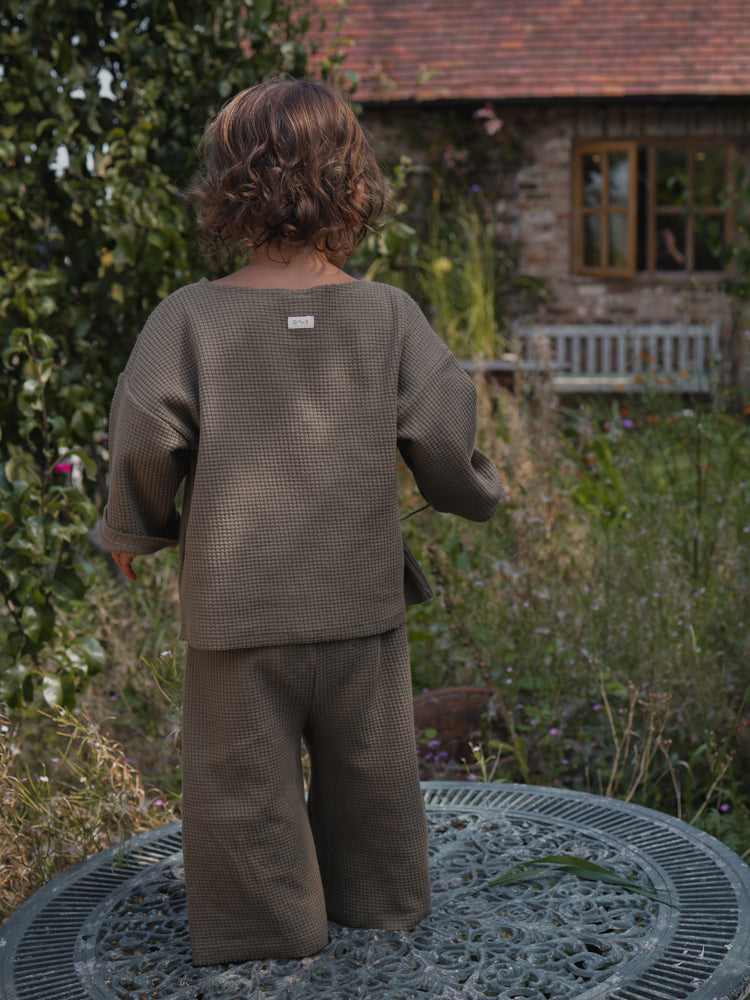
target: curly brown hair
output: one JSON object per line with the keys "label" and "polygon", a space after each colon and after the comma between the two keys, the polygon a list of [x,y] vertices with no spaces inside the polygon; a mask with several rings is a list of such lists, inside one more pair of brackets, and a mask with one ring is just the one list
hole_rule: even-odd
{"label": "curly brown hair", "polygon": [[236,94],[208,126],[199,147],[202,166],[185,193],[194,206],[206,253],[220,263],[232,256],[251,257],[254,250],[266,245],[282,251],[291,247],[315,247],[336,262],[351,255],[384,209],[386,184],[349,102],[334,88],[315,80],[271,79]]}

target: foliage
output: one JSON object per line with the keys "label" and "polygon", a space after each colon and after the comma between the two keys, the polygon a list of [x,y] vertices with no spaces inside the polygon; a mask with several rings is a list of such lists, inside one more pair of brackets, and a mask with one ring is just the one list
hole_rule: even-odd
{"label": "foliage", "polygon": [[442,111],[434,118],[425,117],[421,131],[405,126],[396,138],[394,149],[384,142],[385,157],[391,180],[393,209],[389,224],[369,236],[353,262],[353,267],[368,278],[394,284],[411,294],[425,311],[436,330],[459,358],[497,358],[509,350],[508,328],[511,316],[547,296],[542,284],[518,272],[518,242],[502,214],[506,190],[523,154],[517,138],[508,134],[490,104],[469,113]]}
{"label": "foliage", "polygon": [[103,652],[94,637],[84,638],[75,619],[93,575],[82,548],[103,492],[106,414],[116,377],[150,308],[171,290],[203,274],[191,236],[190,211],[178,191],[191,174],[193,150],[208,118],[228,95],[275,71],[303,72],[307,61],[303,40],[312,23],[301,5],[265,0],[201,0],[183,9],[168,0],[16,0],[0,14],[0,99],[6,114],[0,129],[0,153],[5,166],[0,182],[0,316],[4,329],[0,392],[0,530],[3,542],[0,563],[0,700],[15,706],[41,689],[49,702],[70,705],[88,675],[102,665]]}
{"label": "foliage", "polygon": [[514,264],[496,237],[491,216],[478,194],[458,202],[446,211],[440,201],[439,191],[435,190],[434,205],[424,242],[417,239],[416,232],[401,220],[370,240],[370,250],[375,245],[378,254],[366,273],[366,278],[391,280],[392,262],[400,256],[400,283],[426,308],[433,326],[456,355],[463,358],[495,358],[507,351],[510,346],[499,328],[503,321],[498,291],[508,284]]}
{"label": "foliage", "polygon": [[[415,690],[461,685],[491,686],[494,691],[479,752],[466,762],[469,773],[594,791],[662,809],[715,831],[737,850],[749,850],[750,696],[747,679],[750,632],[746,613],[750,575],[750,435],[744,421],[717,408],[693,409],[669,397],[621,400],[610,408],[590,406],[564,414],[539,396],[527,402],[506,392],[482,392],[482,440],[502,471],[507,497],[493,521],[479,527],[428,511],[404,522],[410,548],[428,566],[440,600],[411,609],[409,619]],[[433,758],[440,756],[437,741],[432,741]]]}
{"label": "foliage", "polygon": [[701,232],[711,252],[722,265],[727,273],[720,283],[720,288],[727,293],[738,303],[750,301],[750,230],[750,163],[746,155],[737,157],[734,169],[734,175],[730,189],[727,194],[723,207],[731,212],[731,222],[732,230],[729,240],[725,240],[723,233],[711,227],[708,220],[700,220]]}
{"label": "foliage", "polygon": [[[72,865],[140,830],[155,828],[175,818],[171,808],[156,790],[145,790],[139,773],[126,758],[122,747],[111,739],[86,716],[78,716],[61,709],[54,719],[46,718],[46,730],[53,721],[59,745],[47,758],[30,765],[21,752],[15,734],[7,720],[0,717],[0,801],[4,802],[0,817],[0,923],[30,894]],[[49,747],[50,733],[44,732]]]}

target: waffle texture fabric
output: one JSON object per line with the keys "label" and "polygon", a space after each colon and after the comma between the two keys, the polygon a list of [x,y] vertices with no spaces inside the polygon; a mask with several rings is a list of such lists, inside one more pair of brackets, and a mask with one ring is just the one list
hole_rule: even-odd
{"label": "waffle texture fabric", "polygon": [[[315,952],[328,942],[328,919],[347,926],[410,930],[430,909],[427,825],[415,754],[412,694],[405,626],[386,634],[339,641],[230,651],[187,650],[183,715],[183,845],[191,946],[195,964],[298,957]],[[300,759],[301,735],[311,755],[311,785],[306,806]]]}
{"label": "waffle texture fabric", "polygon": [[[181,638],[201,649],[228,649],[340,639],[385,632],[405,622],[405,602],[428,599],[431,590],[401,538],[397,486],[397,450],[412,471],[420,490],[434,508],[480,522],[492,516],[501,495],[499,475],[491,461],[475,447],[477,416],[475,387],[410,297],[389,285],[360,281],[295,290],[247,288],[202,280],[170,294],[151,314],[120,377],[110,413],[110,485],[101,538],[109,550],[143,555],[180,542]],[[181,516],[174,501],[184,479],[185,489]]]}

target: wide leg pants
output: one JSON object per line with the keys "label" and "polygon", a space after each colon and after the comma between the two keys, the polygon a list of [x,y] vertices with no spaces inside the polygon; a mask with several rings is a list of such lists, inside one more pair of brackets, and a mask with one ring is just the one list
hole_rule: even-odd
{"label": "wide leg pants", "polygon": [[[416,761],[410,674],[405,628],[380,635],[335,642],[225,651],[187,650],[183,718],[183,841],[190,935],[195,964],[304,956],[327,944],[327,919],[351,926],[411,930],[430,907],[426,820]],[[303,737],[311,755],[311,785],[306,805],[299,749]]]}

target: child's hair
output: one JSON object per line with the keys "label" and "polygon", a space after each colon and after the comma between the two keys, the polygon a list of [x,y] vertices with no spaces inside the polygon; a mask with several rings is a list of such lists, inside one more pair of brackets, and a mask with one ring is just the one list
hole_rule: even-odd
{"label": "child's hair", "polygon": [[198,224],[208,256],[222,263],[234,254],[248,258],[255,249],[267,245],[271,248],[314,246],[336,262],[351,255],[385,207],[385,186],[379,167],[348,101],[330,86],[314,80],[272,79],[237,94],[208,126],[199,147],[203,165],[186,192],[196,210]]}

